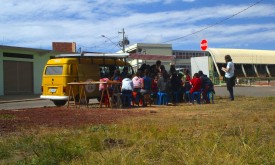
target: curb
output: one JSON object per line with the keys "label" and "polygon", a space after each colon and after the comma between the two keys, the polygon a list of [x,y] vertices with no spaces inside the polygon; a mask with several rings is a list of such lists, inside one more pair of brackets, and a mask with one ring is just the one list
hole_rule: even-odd
{"label": "curb", "polygon": [[10,100],[0,101],[0,104],[8,103],[19,102],[31,101],[42,100],[44,99],[39,98],[35,98],[33,99],[28,99],[14,100]]}

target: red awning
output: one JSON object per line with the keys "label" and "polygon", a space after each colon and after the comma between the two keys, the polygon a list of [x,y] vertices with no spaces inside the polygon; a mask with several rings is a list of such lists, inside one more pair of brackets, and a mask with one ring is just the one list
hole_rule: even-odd
{"label": "red awning", "polygon": [[148,55],[142,54],[131,54],[130,53],[129,58],[134,59],[149,60],[167,60],[167,61],[175,59],[175,56],[171,55],[150,55],[146,54]]}

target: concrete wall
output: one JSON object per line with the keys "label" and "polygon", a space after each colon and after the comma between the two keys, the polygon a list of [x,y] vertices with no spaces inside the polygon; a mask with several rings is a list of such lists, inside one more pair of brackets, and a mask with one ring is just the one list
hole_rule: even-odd
{"label": "concrete wall", "polygon": [[34,57],[34,61],[33,65],[34,71],[33,75],[34,79],[34,94],[41,94],[41,90],[42,78],[44,67],[45,66],[47,62],[50,58],[51,55],[55,55],[53,54],[47,53],[49,54],[39,55],[35,55]]}
{"label": "concrete wall", "polygon": [[[33,90],[34,94],[41,94],[41,90],[42,76],[43,70],[45,65],[50,57],[56,54],[49,50],[45,50],[33,49],[25,48],[11,47],[1,46],[0,49],[0,96],[3,95],[4,95],[4,78],[3,61],[6,60],[15,61],[19,61],[32,62],[33,64]],[[3,57],[3,52],[14,53],[25,54],[29,54],[33,55],[33,59],[21,58],[7,57]]]}

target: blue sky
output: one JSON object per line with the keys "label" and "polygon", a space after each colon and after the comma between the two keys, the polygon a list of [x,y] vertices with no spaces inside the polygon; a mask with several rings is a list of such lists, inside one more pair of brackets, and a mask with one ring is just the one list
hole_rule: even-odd
{"label": "blue sky", "polygon": [[[1,4],[0,17],[0,45],[14,46],[36,48],[51,49],[51,42],[77,42],[77,48],[88,51],[115,52],[121,50],[117,44],[122,38],[122,34],[118,32],[125,28],[125,34],[130,41],[130,45],[137,43],[165,43],[172,44],[173,50],[200,50],[200,43],[202,39],[207,39],[209,47],[218,48],[262,49],[271,50],[275,50],[275,0],[164,0],[131,0],[127,1],[123,0],[51,0],[47,1],[35,0],[26,0],[22,1],[14,0],[0,0]],[[251,6],[257,2],[260,2],[253,6]],[[102,37],[104,34],[107,38]]]}

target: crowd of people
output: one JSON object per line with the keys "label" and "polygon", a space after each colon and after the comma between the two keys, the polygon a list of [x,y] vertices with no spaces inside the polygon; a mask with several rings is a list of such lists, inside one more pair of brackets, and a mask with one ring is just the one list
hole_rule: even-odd
{"label": "crowd of people", "polygon": [[[146,106],[144,99],[145,95],[149,94],[151,98],[153,103],[156,103],[158,93],[166,93],[168,97],[168,101],[174,104],[181,102],[185,102],[190,103],[192,93],[196,92],[200,92],[202,95],[202,99],[204,103],[211,103],[207,95],[208,92],[215,92],[213,84],[211,80],[201,71],[195,74],[191,77],[189,70],[186,69],[184,73],[180,73],[176,71],[175,65],[171,65],[168,71],[163,64],[162,66],[161,61],[158,60],[155,64],[151,65],[145,64],[141,65],[141,66],[134,75],[129,74],[126,66],[120,74],[120,70],[115,70],[112,77],[107,77],[102,74],[101,81],[109,81],[109,80],[121,82],[120,91],[122,94],[123,106],[127,107],[131,106],[131,102],[126,100],[125,102],[126,97],[132,96],[131,100],[137,103],[141,102],[143,106]],[[102,90],[102,88],[99,89]]]}

